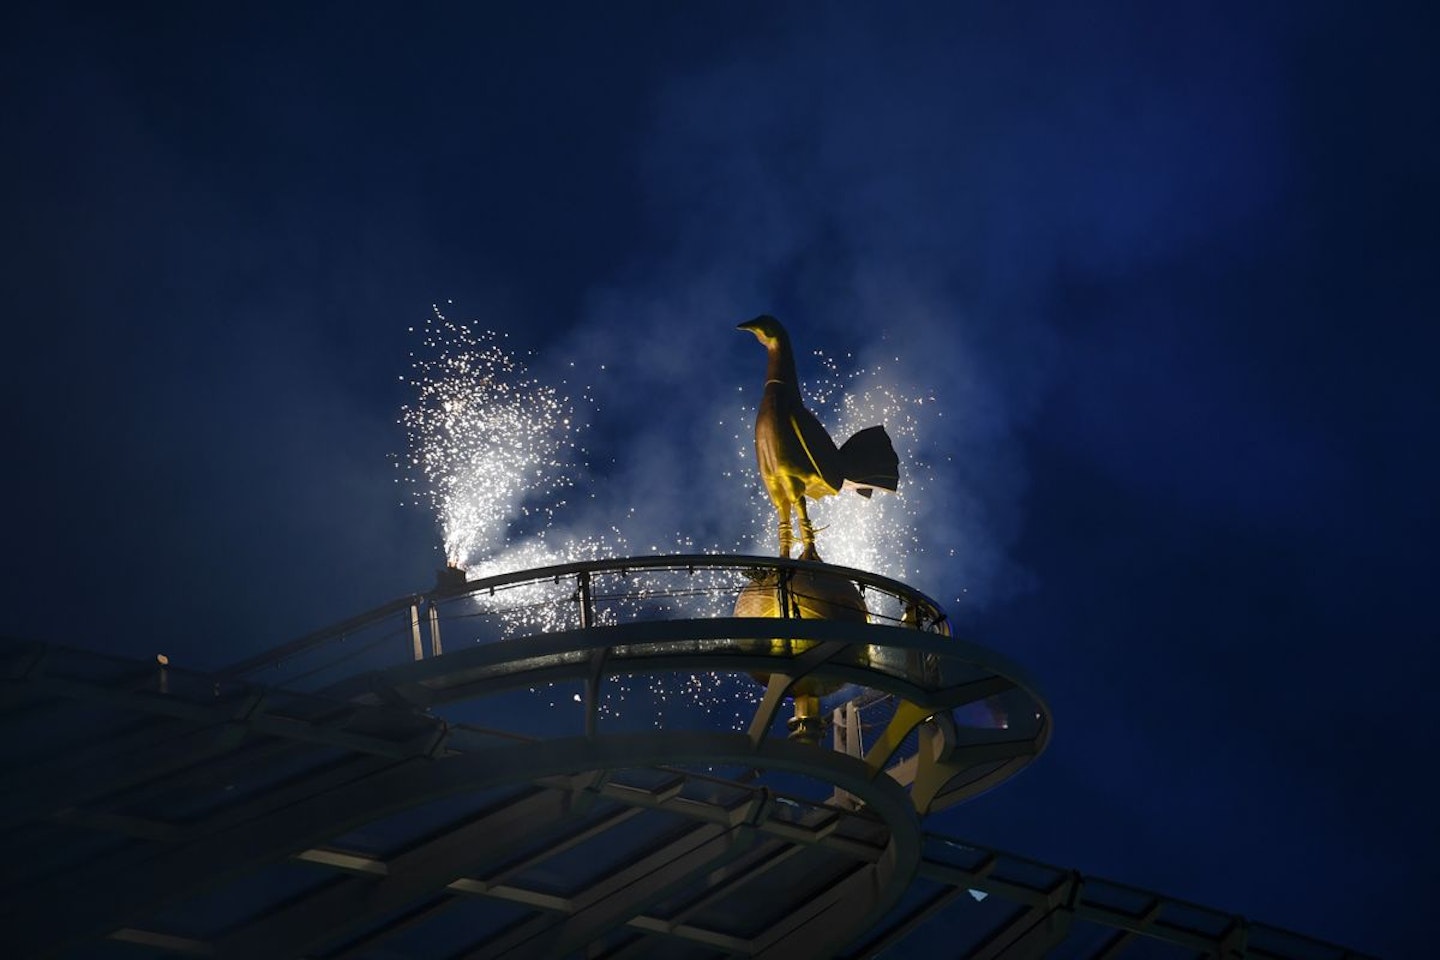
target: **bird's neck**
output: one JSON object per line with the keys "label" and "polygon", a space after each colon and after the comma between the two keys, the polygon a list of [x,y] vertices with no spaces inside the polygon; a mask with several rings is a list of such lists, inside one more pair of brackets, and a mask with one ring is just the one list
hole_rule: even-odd
{"label": "bird's neck", "polygon": [[767,386],[772,383],[779,383],[798,390],[798,380],[792,351],[789,343],[783,339],[777,343],[768,346]]}

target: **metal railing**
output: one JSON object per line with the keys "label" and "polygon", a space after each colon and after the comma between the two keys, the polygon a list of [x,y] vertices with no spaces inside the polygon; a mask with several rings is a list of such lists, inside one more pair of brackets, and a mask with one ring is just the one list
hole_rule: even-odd
{"label": "metal railing", "polygon": [[868,622],[907,627],[934,634],[949,635],[949,625],[942,607],[930,597],[894,579],[867,571],[807,561],[728,554],[694,554],[589,560],[507,572],[467,580],[458,568],[441,569],[433,590],[401,597],[235,663],[219,672],[229,678],[242,678],[304,657],[308,671],[332,669],[348,659],[384,647],[386,662],[443,656],[446,636],[458,629],[467,640],[498,641],[526,635],[664,619],[729,616],[738,595],[748,583],[763,582],[776,588],[780,617],[799,616],[806,587],[816,577],[852,585],[864,599]]}

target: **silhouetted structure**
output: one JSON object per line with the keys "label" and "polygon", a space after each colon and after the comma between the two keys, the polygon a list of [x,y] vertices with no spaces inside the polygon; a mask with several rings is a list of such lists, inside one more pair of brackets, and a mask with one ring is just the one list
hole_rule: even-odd
{"label": "silhouetted structure", "polygon": [[[40,644],[0,643],[0,727],[7,752],[0,811],[6,956],[306,958],[365,960],[447,957],[863,958],[943,955],[975,958],[1200,956],[1345,960],[1356,955],[1285,931],[923,830],[923,816],[997,785],[1037,757],[1050,737],[1049,709],[1019,668],[978,645],[950,636],[941,609],[920,592],[877,575],[801,561],[732,556],[649,556],[580,563],[436,585],[212,674]],[[806,570],[846,580],[867,597],[868,621],[786,617]],[[700,596],[727,604],[758,569],[781,585],[780,617],[722,618],[680,612]],[[830,745],[788,739],[782,702],[801,688],[825,697]],[[697,677],[724,698],[678,695]]]}

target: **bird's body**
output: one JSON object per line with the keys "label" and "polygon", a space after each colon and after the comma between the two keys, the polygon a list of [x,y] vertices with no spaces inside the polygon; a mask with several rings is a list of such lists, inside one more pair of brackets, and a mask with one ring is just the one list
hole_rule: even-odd
{"label": "bird's body", "polygon": [[773,317],[761,316],[738,327],[753,333],[768,350],[766,382],[755,426],[757,460],[764,485],[779,515],[780,555],[788,557],[793,543],[790,518],[792,510],[799,515],[804,559],[815,557],[814,529],[809,521],[805,498],[820,498],[851,488],[868,497],[875,488],[893,491],[898,487],[898,458],[882,426],[864,429],[837,448],[827,431],[804,405],[796,376],[793,352],[785,330]]}

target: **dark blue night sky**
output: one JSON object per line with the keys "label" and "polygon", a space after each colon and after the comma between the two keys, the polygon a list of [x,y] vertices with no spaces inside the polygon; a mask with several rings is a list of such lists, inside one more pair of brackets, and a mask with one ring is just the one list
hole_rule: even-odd
{"label": "dark blue night sky", "polygon": [[[393,466],[413,326],[439,301],[545,356],[604,356],[642,391],[725,388],[756,385],[758,354],[734,323],[770,311],[806,343],[862,349],[881,341],[954,405],[954,488],[974,510],[950,522],[987,560],[935,565],[917,586],[945,599],[974,584],[964,630],[1028,667],[1048,694],[1057,724],[1051,750],[1018,780],[936,820],[935,829],[1391,956],[1428,956],[1440,838],[1429,768],[1440,754],[1439,568],[1440,116],[1435,18],[1426,5],[1086,3],[1082,4],[739,4],[375,5],[38,4],[8,12],[0,40],[4,205],[4,634],[213,667],[429,583],[439,558],[433,517],[397,497]],[[592,452],[626,448],[624,402],[586,438]]]}

